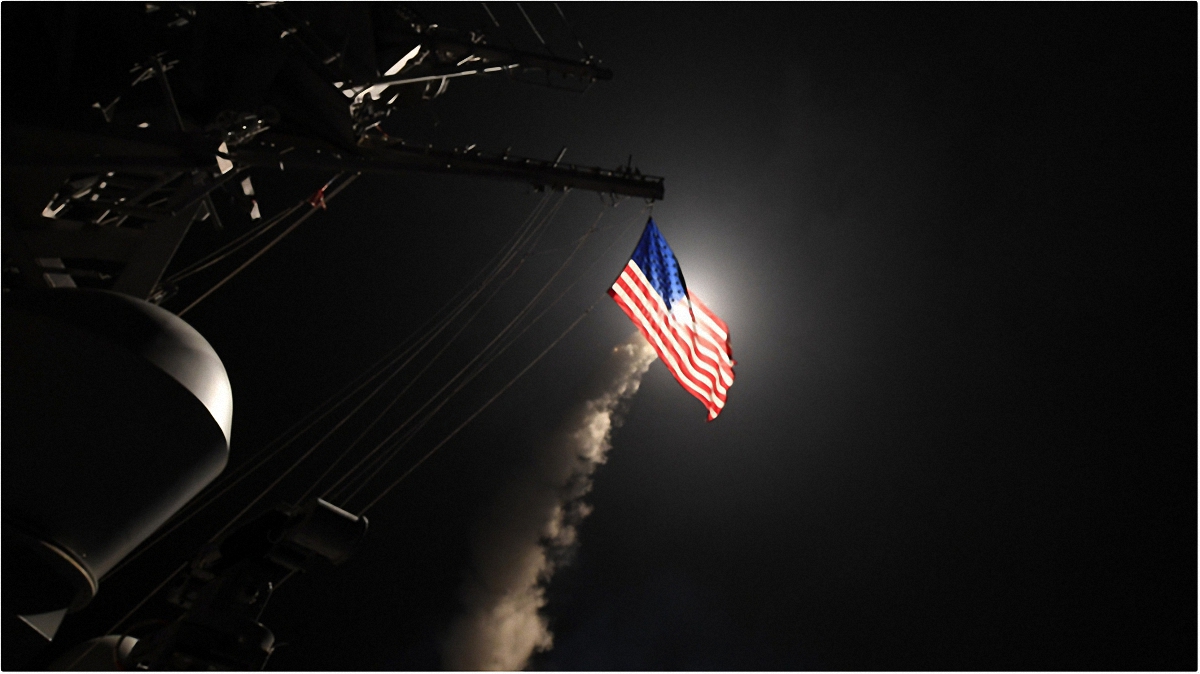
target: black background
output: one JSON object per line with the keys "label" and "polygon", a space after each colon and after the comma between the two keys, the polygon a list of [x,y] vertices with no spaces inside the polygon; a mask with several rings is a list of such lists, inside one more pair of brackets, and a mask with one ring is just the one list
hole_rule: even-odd
{"label": "black background", "polygon": [[[657,363],[647,376],[596,482],[576,561],[552,580],[547,610],[556,642],[532,667],[565,669],[1196,669],[1196,4],[566,4],[583,43],[617,74],[581,96],[498,80],[457,82],[432,106],[393,123],[410,138],[551,158],[565,144],[570,161],[612,167],[632,156],[643,172],[666,176],[666,199],[652,211],[694,290],[731,325],[738,376],[725,413],[713,424]],[[483,264],[540,197],[519,186],[457,177],[367,177],[187,318],[223,356],[235,394],[234,462],[260,447],[407,335]],[[632,329],[606,298],[590,318],[495,405],[371,513],[371,533],[357,557],[337,571],[298,578],[279,591],[264,619],[282,642],[271,669],[423,669],[439,667],[438,641],[455,614],[472,523],[558,421],[608,349]],[[610,212],[588,260],[616,241],[551,321],[423,437],[428,447],[517,370],[612,282],[640,232],[642,203],[625,202]],[[233,502],[107,582],[93,606],[67,623],[64,639],[98,635],[240,505]],[[481,341],[536,287],[603,206],[593,194],[571,194],[550,238],[480,327]],[[264,205],[284,204],[325,180],[286,173],[255,178]],[[486,25],[479,5],[417,5],[428,16],[465,26]],[[526,29],[512,5],[490,5],[514,36]],[[548,25],[554,15],[538,4],[533,17]],[[5,74],[19,56],[5,48]]]}

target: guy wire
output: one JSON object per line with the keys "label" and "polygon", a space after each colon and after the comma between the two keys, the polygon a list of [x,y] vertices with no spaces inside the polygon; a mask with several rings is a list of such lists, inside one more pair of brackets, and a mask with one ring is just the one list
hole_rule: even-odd
{"label": "guy wire", "polygon": [[[478,374],[499,355],[533,326],[541,317],[561,300],[608,252],[623,236],[635,222],[640,221],[640,217],[646,213],[649,208],[643,208],[638,217],[628,221],[618,236],[611,241],[589,266],[528,324],[499,351],[494,354],[470,377],[468,381]],[[347,503],[375,476],[384,465],[394,459],[437,410],[435,409],[420,422],[417,427],[408,432],[393,448],[380,463],[378,459],[371,465],[374,469],[366,479],[360,481],[359,486],[342,500]],[[466,382],[450,394],[456,394]]]}
{"label": "guy wire", "polygon": [[228,523],[217,532],[214,537],[218,537],[231,527],[273,489],[297,467],[313,453],[324,439],[328,437],[328,433],[324,438],[298,458],[271,483],[265,488],[249,503],[230,519]]}
{"label": "guy wire", "polygon": [[[441,388],[415,412],[378,445],[365,455],[340,478],[326,489],[322,494],[322,499],[330,494],[330,492],[348,478],[380,449],[384,445],[409,423],[415,417],[462,374],[461,372],[441,387]],[[532,251],[531,249],[518,263],[501,284],[472,314],[451,338],[414,378],[410,385],[419,377],[424,374],[437,358],[440,357],[453,341],[457,339],[479,313],[496,295],[499,291],[512,277],[524,262],[528,258]],[[394,398],[391,404],[375,419],[367,430],[374,426],[393,405],[398,401],[400,396],[404,394],[410,386],[406,386],[404,390]],[[557,212],[558,209],[565,200],[566,194],[560,199],[547,215],[544,225],[548,224]],[[352,443],[355,444],[367,433],[365,431]],[[537,236],[540,240],[541,233],[540,231]],[[478,358],[478,354],[471,362]],[[320,479],[324,479],[325,475],[322,475]],[[485,351],[489,347],[484,347]],[[544,232],[544,226],[541,231]]]}
{"label": "guy wire", "polygon": [[[488,351],[516,325],[518,321],[525,317],[550,286],[567,267],[585,243],[596,230],[606,210],[602,210],[592,224],[580,238],[571,254],[563,261],[551,277],[546,281],[538,292],[512,320],[470,361],[449,381],[424,404],[367,455],[358,465],[377,452],[452,384],[467,373],[468,369],[480,358],[487,355],[487,359],[457,387],[448,395],[419,424],[417,431],[471,381],[483,371],[536,322],[536,318],[511,340],[488,355]],[[374,477],[391,459],[395,457],[403,446],[403,442],[368,476],[367,481]],[[367,482],[363,482],[346,500],[353,497]],[[350,476],[348,472],[339,483]],[[545,313],[545,309],[538,317]]]}

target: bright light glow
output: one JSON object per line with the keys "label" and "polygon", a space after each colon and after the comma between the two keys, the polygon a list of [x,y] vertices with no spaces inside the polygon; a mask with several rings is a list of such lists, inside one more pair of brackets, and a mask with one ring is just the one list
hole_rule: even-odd
{"label": "bright light glow", "polygon": [[757,320],[755,309],[760,306],[765,293],[756,294],[756,290],[746,277],[746,270],[740,267],[737,247],[738,237],[727,233],[733,230],[729,224],[715,222],[697,211],[680,213],[664,214],[655,218],[677,256],[688,290],[728,323],[736,354],[738,341],[754,331]]}

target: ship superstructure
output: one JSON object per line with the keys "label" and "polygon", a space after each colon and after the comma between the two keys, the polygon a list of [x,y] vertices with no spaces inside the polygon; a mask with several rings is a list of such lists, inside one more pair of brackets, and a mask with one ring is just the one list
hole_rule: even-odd
{"label": "ship superstructure", "polygon": [[[33,63],[24,76],[6,77],[6,95],[29,86],[51,86],[50,105],[6,107],[4,119],[4,423],[7,446],[21,445],[20,461],[6,451],[4,525],[6,667],[22,667],[29,634],[50,640],[67,612],[84,609],[103,577],[221,471],[229,452],[231,395],[221,360],[200,334],[179,318],[219,286],[189,287],[188,278],[217,264],[233,265],[225,281],[266,252],[279,238],[321,211],[362,173],[449,173],[524,183],[542,191],[587,190],[615,197],[662,199],[664,179],[641,174],[630,162],[609,169],[565,163],[562,155],[538,159],[466,147],[437,147],[388,134],[390,120],[437,98],[465,77],[500,77],[581,91],[613,75],[579,45],[579,55],[566,57],[550,49],[521,49],[492,39],[486,30],[458,30],[430,23],[406,7],[384,3],[280,4],[267,2],[6,8],[8,24],[39,20],[60,26],[59,61]],[[54,667],[139,666],[154,668],[261,668],[271,651],[272,637],[256,620],[271,590],[291,573],[345,559],[365,530],[367,521],[315,498],[300,508],[271,511],[201,551],[172,600],[185,615],[145,640],[105,637],[54,663]],[[263,212],[254,178],[278,170],[324,177],[305,200],[279,212]],[[198,228],[210,228],[223,243],[216,250],[178,261],[182,243]],[[109,50],[85,63],[83,52],[99,43]]]}

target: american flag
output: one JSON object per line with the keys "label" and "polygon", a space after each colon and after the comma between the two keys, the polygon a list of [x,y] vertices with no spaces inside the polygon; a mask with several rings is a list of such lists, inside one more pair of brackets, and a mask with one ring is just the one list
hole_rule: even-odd
{"label": "american flag", "polygon": [[687,288],[674,253],[651,218],[648,222],[632,257],[608,293],[630,318],[683,388],[701,401],[708,410],[708,421],[715,419],[725,406],[728,390],[735,378],[728,326]]}

